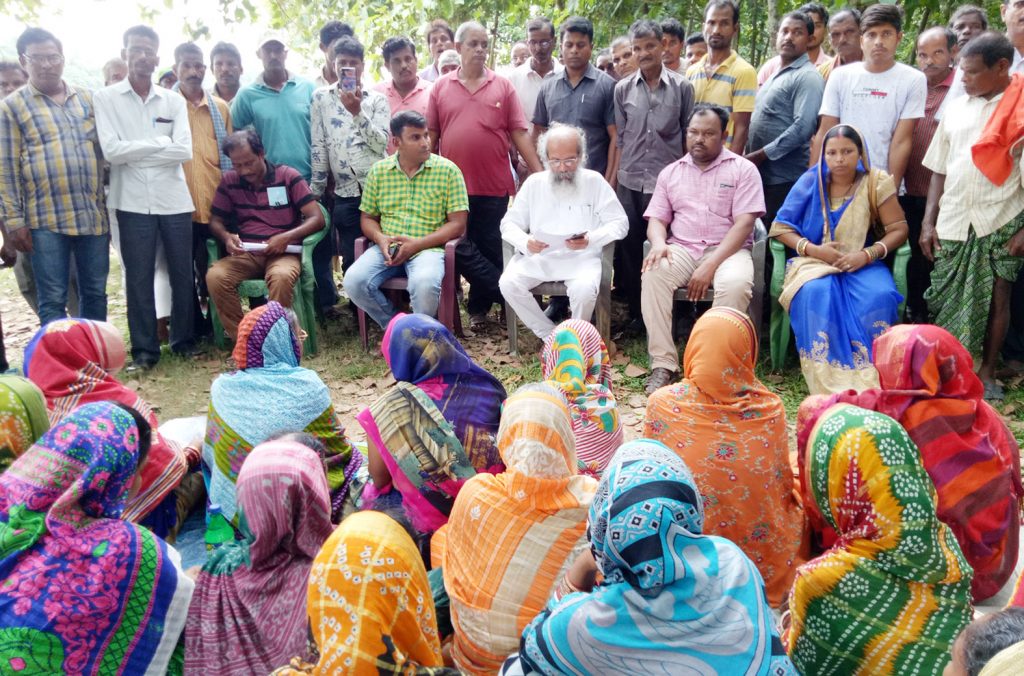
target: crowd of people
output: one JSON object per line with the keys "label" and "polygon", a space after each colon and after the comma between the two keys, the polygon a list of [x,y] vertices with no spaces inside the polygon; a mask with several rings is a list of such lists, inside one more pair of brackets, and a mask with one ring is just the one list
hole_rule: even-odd
{"label": "crowd of people", "polygon": [[[205,90],[206,57],[194,42],[176,46],[172,70],[158,74],[160,38],[150,26],[130,27],[97,92],[64,81],[62,42],[43,28],[29,28],[17,39],[19,62],[0,62],[0,213],[4,256],[41,325],[25,350],[21,376],[0,374],[0,654],[15,673],[504,673],[1009,674],[1024,653],[1020,449],[991,404],[1004,396],[996,374],[1024,366],[1024,291],[1016,282],[1024,257],[1024,0],[1001,2],[1005,34],[990,30],[985,9],[968,4],[915,38],[916,68],[897,62],[905,17],[893,3],[831,11],[813,2],[779,18],[774,56],[757,70],[733,49],[741,14],[735,0],[709,0],[700,34],[687,36],[678,20],[639,19],[601,51],[588,18],[530,18],[505,70],[490,69],[492,36],[480,22],[429,23],[425,69],[409,36],[391,36],[380,47],[389,80],[370,86],[364,46],[347,23],[332,20],[320,30],[321,71],[307,79],[288,68],[288,37],[272,30],[257,45],[262,71],[243,87],[240,50],[222,41],[209,54],[215,85]],[[384,333],[379,347],[396,383],[355,417],[367,441],[354,443],[335,414],[329,387],[301,362],[307,333],[292,308],[309,291],[322,322],[342,313],[334,257],[349,308],[370,317]],[[233,342],[230,368],[211,384],[202,430],[184,439],[117,373],[155,367],[165,341],[178,356],[196,356],[214,329]],[[788,251],[776,310],[788,314],[810,396],[800,405],[792,451],[782,399],[759,380],[756,314],[754,241],[768,238]],[[542,379],[511,392],[473,360],[439,316],[451,248],[473,329],[509,309],[542,341]],[[626,314],[618,330],[646,337],[650,369],[643,439],[626,442],[613,388],[609,337],[598,330],[606,266]],[[129,341],[106,319],[111,242],[124,269]],[[674,311],[679,290],[688,301],[712,303],[690,329],[680,356]],[[181,542],[198,530],[209,546],[196,561]],[[565,295],[539,299],[533,291],[544,282],[564,282]],[[384,283],[404,276],[410,313]],[[265,298],[244,298],[241,282],[264,280]],[[890,268],[900,249],[910,251],[906,270]]]}
{"label": "crowd of people", "polygon": [[[356,416],[367,443],[352,443],[318,374],[302,366],[301,330],[296,315],[273,299],[243,316],[233,354],[238,368],[213,381],[203,431],[187,442],[172,437],[148,403],[116,377],[126,360],[125,340],[110,323],[86,319],[58,319],[39,330],[25,351],[25,376],[0,375],[0,649],[16,673],[30,667],[41,673],[313,673],[624,674],[638,671],[791,674],[1011,674],[1024,648],[1024,586],[1019,562],[1021,486],[1019,447],[985,394],[965,347],[940,326],[905,324],[888,329],[873,344],[879,387],[810,397],[800,406],[792,454],[782,400],[756,378],[757,330],[747,315],[730,307],[712,308],[697,320],[683,359],[684,378],[649,398],[643,439],[623,442],[606,346],[593,325],[574,318],[555,326],[544,345],[542,379],[511,392],[472,359],[445,325],[424,314],[397,314],[387,325],[380,349],[397,382]],[[192,527],[204,531],[209,550],[188,563],[182,539]]]}

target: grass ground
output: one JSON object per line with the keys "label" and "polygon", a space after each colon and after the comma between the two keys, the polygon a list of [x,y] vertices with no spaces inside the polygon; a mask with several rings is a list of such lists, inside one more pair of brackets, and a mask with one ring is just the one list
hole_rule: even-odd
{"label": "grass ground", "polygon": [[[321,330],[320,353],[305,357],[302,364],[317,371],[330,388],[336,410],[353,438],[359,440],[365,436],[353,416],[394,382],[378,350],[381,331],[371,327],[371,351],[362,351],[355,319],[347,313]],[[157,408],[161,420],[206,413],[211,381],[227,368],[225,360],[229,353],[208,344],[206,355],[192,359],[181,359],[166,352],[157,367],[145,374],[121,374],[126,383]],[[541,379],[540,342],[525,330],[520,332],[521,356],[509,355],[505,330],[495,322],[479,333],[468,332],[463,344],[472,357],[504,383],[510,392],[518,386]],[[646,399],[642,392],[647,374],[646,342],[642,337],[619,340],[613,359],[613,386],[628,439],[642,434]],[[0,304],[8,359],[14,367],[22,363],[22,350],[37,329],[36,317],[19,294],[10,268],[0,270]],[[762,350],[758,371],[765,384],[783,398],[791,428],[799,405],[808,392],[794,358],[782,373],[769,373],[766,348]],[[1024,441],[1024,378],[1018,377],[1007,382],[1007,400],[998,406],[1019,442]],[[120,267],[113,255],[108,287],[110,320],[127,336],[124,298],[122,293]]]}

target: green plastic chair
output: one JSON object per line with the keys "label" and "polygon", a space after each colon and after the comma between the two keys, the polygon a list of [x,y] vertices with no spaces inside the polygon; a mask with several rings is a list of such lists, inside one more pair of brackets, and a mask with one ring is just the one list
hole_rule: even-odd
{"label": "green plastic chair", "polygon": [[[307,336],[303,345],[304,353],[314,354],[318,351],[317,332],[317,307],[315,301],[315,279],[313,269],[313,248],[330,232],[331,223],[329,214],[322,204],[319,204],[325,224],[321,230],[307,236],[302,242],[301,271],[297,291],[294,295],[292,308],[298,317],[301,325]],[[261,279],[251,279],[241,283],[238,288],[240,296],[249,298],[266,296],[268,291],[265,281]],[[220,349],[227,348],[227,338],[215,306],[211,299],[209,307],[215,342]],[[210,267],[221,257],[217,239],[207,239],[207,248],[209,256]]]}
{"label": "green plastic chair", "polygon": [[[789,315],[780,305],[778,299],[782,289],[785,273],[786,255],[785,246],[776,239],[771,239],[769,245],[773,261],[773,271],[769,290],[770,296],[771,313],[769,333],[770,345],[770,358],[772,369],[778,371],[782,369],[788,349],[791,331]],[[903,299],[898,308],[898,318],[902,320],[906,304],[907,290],[907,267],[911,252],[909,241],[903,244],[895,253],[892,272],[895,284]]]}

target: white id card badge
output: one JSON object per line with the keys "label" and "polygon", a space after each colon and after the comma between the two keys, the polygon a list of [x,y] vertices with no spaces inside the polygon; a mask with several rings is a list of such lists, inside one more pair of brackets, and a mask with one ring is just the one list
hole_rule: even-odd
{"label": "white id card badge", "polygon": [[283,186],[275,186],[273,187],[267,187],[267,193],[269,206],[282,206],[288,204],[288,197],[286,188]]}

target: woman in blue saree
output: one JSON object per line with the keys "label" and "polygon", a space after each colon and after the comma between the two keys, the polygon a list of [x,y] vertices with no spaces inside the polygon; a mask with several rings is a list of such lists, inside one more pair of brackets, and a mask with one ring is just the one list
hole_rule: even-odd
{"label": "woman in blue saree", "polygon": [[902,299],[883,259],[906,241],[908,229],[893,180],[886,172],[871,168],[863,137],[852,126],[839,124],[825,134],[821,160],[796,181],[768,234],[798,253],[788,263],[779,302],[789,313],[801,361],[801,368],[811,394],[832,393],[878,387],[878,376],[871,359],[872,340],[898,321],[898,306]]}

